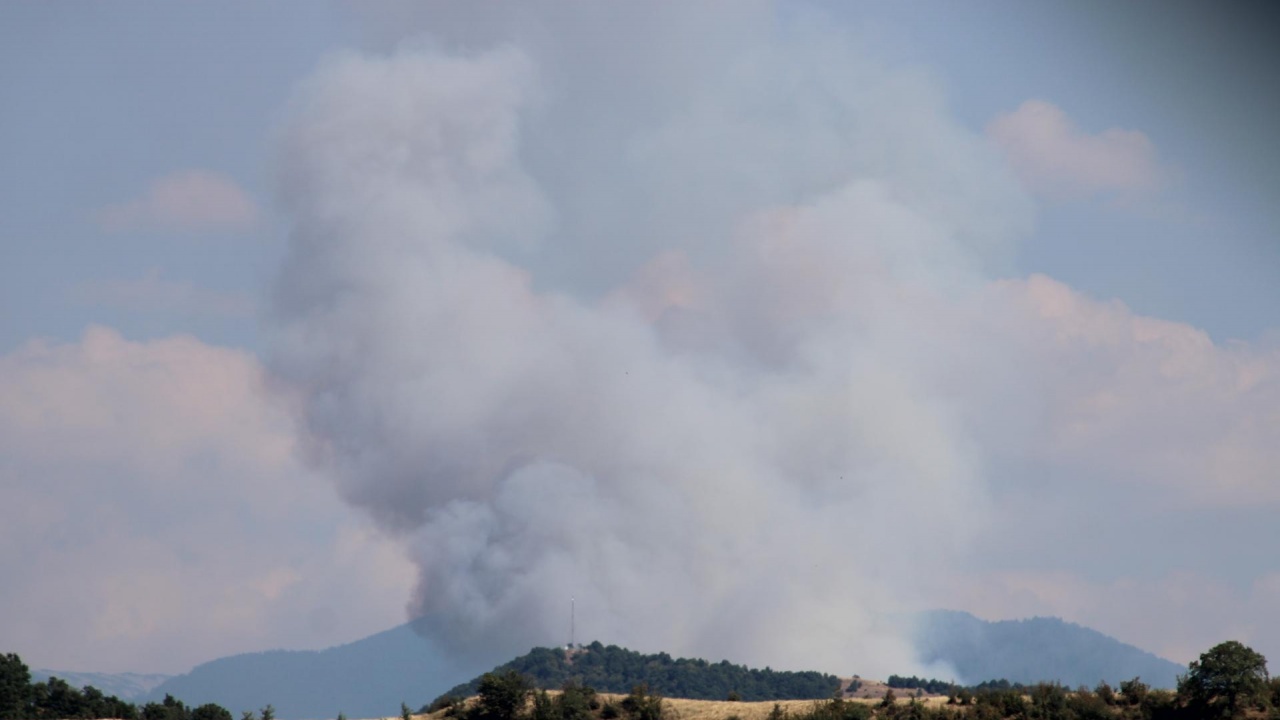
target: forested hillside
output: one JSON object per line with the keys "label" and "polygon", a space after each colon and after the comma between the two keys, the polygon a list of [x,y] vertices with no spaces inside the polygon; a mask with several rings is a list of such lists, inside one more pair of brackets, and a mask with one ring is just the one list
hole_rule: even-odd
{"label": "forested hillside", "polygon": [[[723,661],[714,663],[698,659],[674,659],[666,653],[646,655],[611,645],[607,646],[596,642],[568,653],[563,649],[538,648],[499,667],[496,671],[514,671],[528,678],[539,688],[557,689],[570,682],[592,687],[601,692],[626,693],[642,683],[658,694],[673,697],[722,700],[733,694],[745,701],[820,698],[830,698],[840,684],[836,676],[811,671],[793,672],[753,669]],[[480,677],[455,687],[445,695],[456,697],[474,696],[479,689]]]}

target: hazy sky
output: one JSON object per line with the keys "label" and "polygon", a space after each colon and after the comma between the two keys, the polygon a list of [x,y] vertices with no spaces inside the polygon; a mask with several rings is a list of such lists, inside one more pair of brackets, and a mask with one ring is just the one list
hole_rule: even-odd
{"label": "hazy sky", "polygon": [[991,618],[1060,615],[1181,662],[1230,637],[1280,658],[1280,524],[1280,154],[1274,13],[1261,5],[1063,3],[764,3],[490,6],[381,4],[0,4],[0,500],[0,646],[36,666],[72,670],[180,672],[221,654],[343,643],[425,613],[435,643],[497,662],[532,645],[563,643],[565,598],[577,596],[581,634],[642,649],[861,674],[915,671],[894,613],[943,606]]}

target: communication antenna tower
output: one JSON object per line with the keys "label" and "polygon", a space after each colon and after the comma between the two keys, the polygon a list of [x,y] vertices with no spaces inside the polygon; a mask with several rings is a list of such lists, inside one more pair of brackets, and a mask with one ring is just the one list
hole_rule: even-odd
{"label": "communication antenna tower", "polygon": [[571,598],[571,630],[569,646],[571,650],[574,646],[575,640],[575,623],[576,619],[575,614],[576,614],[575,599],[572,595]]}

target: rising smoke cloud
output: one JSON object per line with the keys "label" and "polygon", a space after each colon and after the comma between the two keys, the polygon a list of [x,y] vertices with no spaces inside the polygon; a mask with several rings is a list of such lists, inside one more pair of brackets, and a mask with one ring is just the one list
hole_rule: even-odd
{"label": "rising smoke cloud", "polygon": [[296,225],[274,296],[273,372],[302,393],[309,456],[332,475],[345,499],[405,541],[421,576],[408,610],[432,638],[456,656],[490,660],[566,640],[568,597],[576,596],[581,636],[643,649],[843,672],[904,672],[918,667],[899,619],[933,601],[931,575],[955,567],[989,511],[982,436],[1009,428],[969,423],[1005,370],[972,339],[1003,322],[985,280],[1004,266],[1029,217],[1027,200],[982,138],[954,124],[927,78],[878,66],[817,20],[737,5],[732,14],[645,4],[483,21],[449,5],[428,34],[388,52],[334,57],[300,90],[281,140],[281,196]]}

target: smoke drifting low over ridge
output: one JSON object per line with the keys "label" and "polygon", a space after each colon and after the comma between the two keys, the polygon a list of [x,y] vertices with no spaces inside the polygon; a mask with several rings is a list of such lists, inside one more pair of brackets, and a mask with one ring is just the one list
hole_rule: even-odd
{"label": "smoke drifting low over ridge", "polygon": [[572,17],[524,18],[493,26],[452,15],[427,24],[436,30],[389,53],[335,57],[300,90],[281,143],[282,198],[296,225],[275,294],[274,372],[300,390],[311,457],[332,474],[346,499],[406,541],[421,575],[409,611],[445,649],[460,656],[491,660],[567,639],[568,597],[576,596],[581,635],[634,647],[766,665],[869,673],[920,670],[896,616],[936,601],[934,575],[963,565],[966,547],[989,513],[983,448],[1021,426],[1018,404],[1007,403],[995,421],[972,422],[1019,382],[998,348],[1001,324],[1016,321],[987,275],[1008,266],[1007,253],[1029,222],[1028,201],[982,139],[952,123],[929,81],[861,58],[850,39],[799,17],[779,21],[771,7],[732,13],[645,6],[577,7]]}

